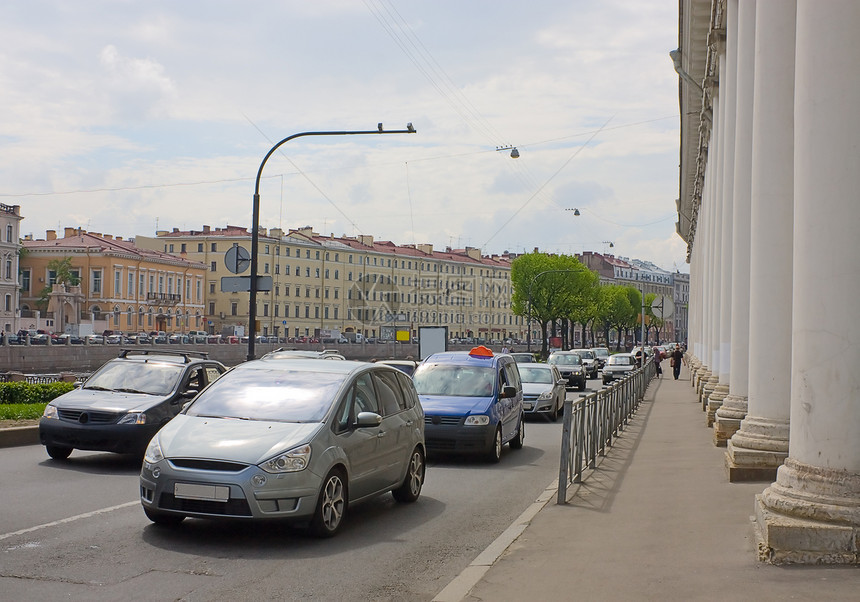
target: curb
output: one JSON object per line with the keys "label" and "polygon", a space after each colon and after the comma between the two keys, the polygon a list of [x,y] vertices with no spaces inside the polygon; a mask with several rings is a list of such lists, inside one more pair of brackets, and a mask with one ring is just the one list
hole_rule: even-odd
{"label": "curb", "polygon": [[558,487],[558,481],[554,480],[534,502],[502,533],[441,591],[433,598],[432,602],[461,602],[478,583],[501,556],[518,538],[525,530],[531,521],[557,493]]}
{"label": "curb", "polygon": [[32,426],[0,428],[0,448],[38,444],[39,442],[39,428],[37,424]]}

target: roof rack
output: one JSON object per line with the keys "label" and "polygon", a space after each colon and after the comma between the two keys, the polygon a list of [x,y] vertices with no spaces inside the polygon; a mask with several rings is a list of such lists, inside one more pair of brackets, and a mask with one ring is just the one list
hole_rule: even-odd
{"label": "roof rack", "polygon": [[148,349],[121,348],[119,358],[126,358],[129,354],[142,355],[168,355],[172,356],[183,357],[185,363],[191,363],[191,356],[208,360],[208,352],[184,350]]}

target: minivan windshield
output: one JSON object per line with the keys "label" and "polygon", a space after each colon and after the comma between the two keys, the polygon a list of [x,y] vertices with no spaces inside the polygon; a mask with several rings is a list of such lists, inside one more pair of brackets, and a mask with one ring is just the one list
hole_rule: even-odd
{"label": "minivan windshield", "polygon": [[416,371],[412,379],[419,395],[454,396],[461,397],[488,397],[494,394],[495,370],[491,367],[469,366],[461,366],[450,364],[422,364]]}
{"label": "minivan windshield", "polygon": [[198,416],[282,422],[321,422],[333,403],[346,374],[292,370],[234,370],[225,374],[198,396],[186,412],[188,416]]}

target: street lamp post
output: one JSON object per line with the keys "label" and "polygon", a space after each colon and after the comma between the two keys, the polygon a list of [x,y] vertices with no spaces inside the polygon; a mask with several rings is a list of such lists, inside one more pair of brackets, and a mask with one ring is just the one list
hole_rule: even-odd
{"label": "street lamp post", "polygon": [[258,260],[259,211],[260,199],[259,190],[262,171],[269,158],[280,146],[293,139],[306,136],[336,136],[382,134],[394,134],[417,133],[410,122],[404,130],[384,130],[381,122],[376,130],[360,131],[333,131],[303,132],[294,134],[285,138],[273,146],[264,157],[257,172],[253,201],[250,268],[251,272],[249,299],[249,324],[248,353],[247,357],[249,361],[255,359],[256,317],[256,300],[258,288],[257,278]]}
{"label": "street lamp post", "polygon": [[580,273],[583,271],[579,269],[555,269],[540,272],[533,277],[529,285],[527,296],[527,304],[528,308],[527,319],[527,348],[528,352],[531,352],[531,336],[532,292],[532,288],[538,278],[546,274],[553,273]]}

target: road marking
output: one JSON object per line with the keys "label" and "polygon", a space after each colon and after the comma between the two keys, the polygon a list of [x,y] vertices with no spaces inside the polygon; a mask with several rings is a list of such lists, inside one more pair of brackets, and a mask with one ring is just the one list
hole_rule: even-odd
{"label": "road marking", "polygon": [[0,541],[16,536],[59,525],[68,523],[121,509],[140,504],[139,500],[130,502],[81,514],[17,531],[0,535]]}

